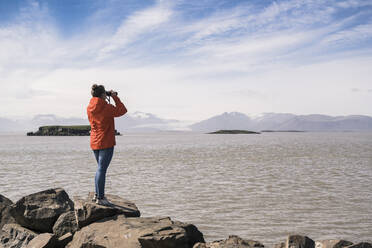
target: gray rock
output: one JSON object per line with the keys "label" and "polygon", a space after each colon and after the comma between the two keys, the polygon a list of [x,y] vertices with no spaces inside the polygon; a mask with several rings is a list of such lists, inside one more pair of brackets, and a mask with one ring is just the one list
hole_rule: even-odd
{"label": "gray rock", "polygon": [[243,239],[235,235],[230,235],[228,239],[224,240],[215,241],[207,243],[199,243],[195,244],[193,248],[247,248],[260,247],[264,247],[264,245],[258,241]]}
{"label": "gray rock", "polygon": [[56,237],[57,238],[61,237],[66,234],[69,233],[73,234],[78,230],[78,226],[75,213],[74,211],[71,211],[61,214],[55,223],[53,227],[53,232]]}
{"label": "gray rock", "polygon": [[11,206],[13,203],[11,200],[0,194],[0,231],[5,224],[15,223],[15,221],[13,217],[11,215]]}
{"label": "gray rock", "polygon": [[67,194],[64,190],[60,188],[56,188],[43,191],[26,196],[22,198],[14,204],[11,211],[13,216],[19,224],[25,227],[35,231],[42,232],[47,232],[51,233],[54,224],[62,213],[73,210],[73,203]]}
{"label": "gray rock", "polygon": [[5,225],[4,225],[1,232],[0,233],[0,247],[5,248],[25,248],[33,238],[37,236],[38,234],[17,224],[7,224]]}
{"label": "gray rock", "polygon": [[315,247],[318,248],[341,248],[352,245],[353,243],[349,241],[341,240],[324,240],[320,241],[316,241],[315,243]]}
{"label": "gray rock", "polygon": [[349,248],[372,248],[372,244],[367,242],[362,242],[348,246],[346,247]]}
{"label": "gray rock", "polygon": [[70,248],[97,247],[115,248],[119,247],[134,248],[168,248],[172,247],[183,248],[191,248],[197,242],[204,242],[203,235],[198,231],[196,227],[192,227],[186,224],[180,225],[180,222],[175,222],[168,218],[158,218],[160,217],[146,218],[141,217],[135,218],[127,218],[123,215],[116,215],[116,216],[105,219],[89,225],[76,232],[72,241],[66,246]]}
{"label": "gray rock", "polygon": [[42,233],[44,234],[40,234],[30,241],[30,242],[27,246],[27,248],[54,248],[57,246],[57,242],[55,237],[53,234],[49,233]]}
{"label": "gray rock", "polygon": [[99,205],[92,201],[94,194],[90,192],[87,199],[82,199],[78,197],[74,197],[75,207],[75,211],[78,223],[79,228],[81,228],[99,220],[120,214],[124,215],[127,217],[140,217],[140,212],[134,203],[133,203],[118,196],[107,194],[106,198],[113,204],[109,206],[105,206]]}
{"label": "gray rock", "polygon": [[313,240],[306,236],[298,235],[289,235],[286,242],[286,248],[315,248],[315,243]]}

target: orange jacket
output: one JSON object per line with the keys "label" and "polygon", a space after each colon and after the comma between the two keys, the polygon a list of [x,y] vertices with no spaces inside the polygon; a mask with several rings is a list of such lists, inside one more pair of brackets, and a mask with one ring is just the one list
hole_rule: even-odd
{"label": "orange jacket", "polygon": [[123,115],[128,111],[124,105],[117,96],[112,96],[115,102],[115,106],[98,97],[92,97],[87,108],[87,113],[91,128],[90,139],[90,145],[93,150],[101,149],[110,148],[116,145],[115,136],[115,130],[114,117],[118,117]]}

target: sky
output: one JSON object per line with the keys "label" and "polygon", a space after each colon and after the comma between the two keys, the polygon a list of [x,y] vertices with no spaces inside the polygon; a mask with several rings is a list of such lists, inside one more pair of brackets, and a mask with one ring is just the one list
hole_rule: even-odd
{"label": "sky", "polygon": [[53,114],[64,117],[86,118],[86,107],[91,97],[90,88],[93,83],[103,84],[106,88],[116,90],[130,112],[140,111],[155,114],[164,118],[195,121],[202,120],[221,113],[237,111],[250,115],[271,112],[278,113],[344,115],[372,115],[372,0],[284,0],[280,1],[258,0],[140,0],[0,0],[0,86],[2,93],[0,100],[0,117],[31,117],[37,114]]}

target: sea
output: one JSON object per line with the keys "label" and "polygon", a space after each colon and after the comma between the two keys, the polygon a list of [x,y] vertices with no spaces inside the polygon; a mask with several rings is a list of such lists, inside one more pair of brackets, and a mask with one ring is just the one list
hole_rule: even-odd
{"label": "sea", "polygon": [[[161,132],[157,133],[125,133],[121,136],[117,136],[114,157],[109,167],[106,182],[106,193],[115,194],[134,202],[141,212],[142,216],[168,216],[172,219],[194,224],[204,235],[206,241],[225,239],[230,235],[237,235],[243,238],[257,240],[269,247],[284,241],[289,234],[297,234],[306,235],[314,240],[335,239],[344,239],[354,242],[367,241],[372,242],[372,132],[320,132],[241,134],[206,134],[186,132]],[[29,137],[24,134],[1,134],[0,139],[0,193],[15,201],[25,195],[51,188],[60,187],[65,189],[70,196],[86,196],[90,191],[94,191],[94,177],[97,165],[89,145],[89,137]]]}

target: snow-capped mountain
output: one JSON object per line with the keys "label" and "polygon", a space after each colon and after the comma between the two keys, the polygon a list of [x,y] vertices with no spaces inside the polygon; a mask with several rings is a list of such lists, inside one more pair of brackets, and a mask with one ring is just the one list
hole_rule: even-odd
{"label": "snow-capped mountain", "polygon": [[165,119],[156,116],[150,113],[146,113],[138,111],[132,113],[128,113],[122,117],[115,120],[116,128],[117,130],[122,132],[129,131],[146,132],[151,131],[174,130],[181,130],[185,128],[181,126],[181,122],[177,120]]}
{"label": "snow-capped mountain", "polygon": [[332,116],[315,114],[313,115],[298,115],[283,113],[266,113],[254,118],[248,116],[242,113],[234,112],[229,113],[224,113],[194,124],[190,126],[191,130],[201,132],[210,132],[225,129],[241,129],[257,131],[266,130],[293,130],[316,131],[368,131],[368,130],[372,131],[372,117],[359,115],[339,116],[334,117]]}
{"label": "snow-capped mountain", "polygon": [[[237,112],[224,113],[193,124],[183,121],[162,118],[150,113],[138,112],[128,113],[122,117],[115,119],[116,129],[120,132],[145,132],[168,131],[185,131],[210,132],[225,129],[241,129],[254,131],[269,130],[293,130],[316,131],[372,131],[372,117],[359,115],[341,116],[332,116],[315,114],[313,115],[297,115],[285,113],[266,113],[251,117],[245,114]],[[85,125],[89,124],[88,119],[78,118],[67,118],[56,116],[52,114],[45,114],[43,115],[37,115],[30,119],[18,119],[0,118],[0,132],[29,131],[35,131],[38,127],[48,125]]]}
{"label": "snow-capped mountain", "polygon": [[[161,118],[153,114],[136,111],[138,112],[129,112],[121,118],[115,118],[115,127],[120,132],[146,132],[170,130],[183,130],[181,131],[190,130],[186,127],[191,123],[186,123],[181,121]],[[36,131],[40,126],[53,125],[88,125],[89,123],[87,119],[79,118],[67,118],[61,117],[51,114],[43,114],[41,115],[37,115],[32,118],[15,120],[8,118],[0,118],[0,132],[15,132]]]}
{"label": "snow-capped mountain", "polygon": [[37,115],[33,117],[30,121],[31,126],[35,126],[56,125],[85,125],[89,124],[89,123],[87,119],[77,118],[69,118],[59,117],[55,115],[51,114],[45,114],[41,115]]}

